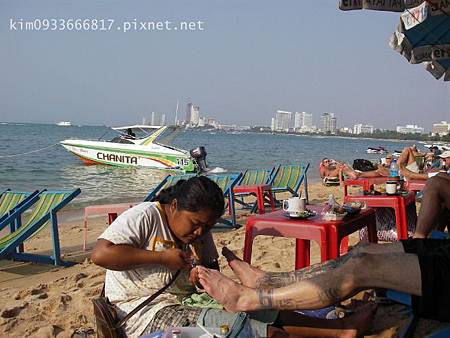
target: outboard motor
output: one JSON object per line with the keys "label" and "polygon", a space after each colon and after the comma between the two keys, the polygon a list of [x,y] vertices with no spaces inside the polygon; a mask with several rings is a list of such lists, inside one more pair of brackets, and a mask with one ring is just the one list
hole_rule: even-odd
{"label": "outboard motor", "polygon": [[206,161],[206,157],[207,153],[204,146],[197,146],[199,147],[190,150],[190,154],[193,159],[194,159],[198,166],[199,173],[203,173],[208,171],[208,167]]}

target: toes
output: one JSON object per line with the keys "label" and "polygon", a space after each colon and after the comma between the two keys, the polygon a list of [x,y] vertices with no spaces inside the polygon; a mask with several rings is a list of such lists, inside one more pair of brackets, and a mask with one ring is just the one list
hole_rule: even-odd
{"label": "toes", "polygon": [[239,258],[230,250],[226,247],[223,247],[222,250],[222,254],[227,260],[229,262],[233,260],[239,260]]}
{"label": "toes", "polygon": [[198,266],[197,269],[199,276],[203,276],[205,277],[209,276],[211,271],[209,269],[202,266]]}

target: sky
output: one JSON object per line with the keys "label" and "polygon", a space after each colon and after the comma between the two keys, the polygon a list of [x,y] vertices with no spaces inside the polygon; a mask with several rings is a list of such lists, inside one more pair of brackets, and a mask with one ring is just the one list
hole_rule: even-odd
{"label": "sky", "polygon": [[[255,125],[269,125],[276,110],[313,112],[315,124],[323,112],[334,112],[338,119],[338,127],[351,126],[355,123],[369,123],[379,128],[395,129],[395,125],[418,124],[430,131],[432,123],[450,119],[450,83],[435,79],[420,65],[413,65],[387,45],[399,22],[399,14],[370,11],[343,12],[338,9],[338,0],[303,1],[229,0],[93,0],[87,1],[47,0],[0,0],[0,121],[46,123],[65,121],[86,125],[115,125],[140,123],[143,117],[149,118],[152,111],[165,113],[170,122],[174,120],[177,99],[180,103],[179,116],[183,117],[186,103],[191,101],[200,107],[200,115],[214,117],[224,124]],[[19,28],[20,21],[31,21],[50,26],[48,30],[32,31]],[[87,20],[86,30],[69,29],[69,19]],[[170,21],[170,30],[148,30],[159,21]],[[180,22],[192,22],[190,31],[178,29]],[[105,30],[94,30],[91,26],[95,19]]]}

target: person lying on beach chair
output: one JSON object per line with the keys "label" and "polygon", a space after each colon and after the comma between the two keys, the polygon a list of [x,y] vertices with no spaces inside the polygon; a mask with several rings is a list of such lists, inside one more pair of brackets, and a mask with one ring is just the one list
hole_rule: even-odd
{"label": "person lying on beach chair", "polygon": [[226,248],[222,251],[241,284],[236,283],[219,272],[201,266],[197,267],[200,282],[206,291],[229,311],[251,311],[265,309],[277,309],[284,310],[321,308],[349,298],[365,289],[382,288],[390,289],[411,294],[413,311],[416,316],[450,323],[450,312],[448,308],[450,301],[450,239],[426,239],[410,239],[388,244],[372,244],[358,245],[347,254],[339,258],[288,273],[266,273],[239,259]]}
{"label": "person lying on beach chair", "polygon": [[[332,159],[324,158],[321,162],[319,166],[319,173],[325,185],[327,181],[332,181],[331,178],[336,178],[340,181],[347,178],[354,179],[361,177],[370,177],[389,176],[389,169],[384,165],[376,165],[377,167],[375,170],[360,172],[357,171],[347,164],[343,162]],[[390,164],[390,159],[387,159],[388,163]]]}
{"label": "person lying on beach chair", "polygon": [[[416,228],[414,235],[414,238],[425,238],[435,229],[442,231],[450,226],[450,174],[444,173],[440,173],[437,175],[428,179],[423,192],[420,211],[418,216]],[[449,161],[450,157],[446,160]]]}
{"label": "person lying on beach chair", "polygon": [[[154,301],[145,307],[135,316],[126,322],[125,331],[127,336],[135,337],[176,326],[196,326],[197,321],[201,316],[208,327],[218,327],[225,322],[232,322],[235,314],[219,309],[203,309],[180,304],[180,299],[196,292],[194,285],[199,285],[197,270],[192,268],[194,264],[202,264],[212,269],[218,269],[218,255],[210,230],[224,211],[224,198],[221,189],[211,180],[203,176],[178,181],[175,185],[161,191],[154,202],[145,202],[121,214],[104,232],[98,239],[91,258],[94,263],[107,269],[105,280],[105,295],[117,307],[119,316],[122,318],[144,300],[166,285],[173,278],[176,270],[181,271],[173,284]],[[277,312],[263,312],[272,316],[270,323],[254,320],[249,321],[253,329],[262,337],[295,337],[295,332],[305,332],[310,336],[329,336],[358,335],[365,331],[375,310],[370,303],[365,308],[345,318],[331,320],[310,318],[291,311]]]}
{"label": "person lying on beach chair", "polygon": [[353,178],[357,178],[357,174],[355,172],[350,166],[343,162],[338,161],[333,159],[323,158],[319,165],[319,169],[320,177],[325,181],[324,179],[337,178],[340,180],[347,177]]}

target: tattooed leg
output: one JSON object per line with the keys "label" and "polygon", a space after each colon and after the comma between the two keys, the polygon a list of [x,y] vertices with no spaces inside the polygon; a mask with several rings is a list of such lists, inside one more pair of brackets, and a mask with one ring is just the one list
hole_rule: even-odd
{"label": "tattooed leg", "polygon": [[218,272],[201,267],[197,267],[201,283],[209,294],[220,302],[228,311],[249,311],[268,308],[291,310],[298,309],[313,309],[322,308],[348,298],[362,290],[376,287],[389,288],[420,296],[421,292],[421,276],[417,255],[401,253],[375,254],[357,253],[349,258],[333,270],[324,273],[320,273],[287,286],[274,289],[252,289],[238,284],[227,278]]}
{"label": "tattooed leg", "polygon": [[253,288],[276,288],[292,284],[304,279],[313,277],[321,273],[328,272],[343,264],[352,257],[361,253],[381,254],[386,253],[398,253],[403,252],[403,247],[401,243],[394,243],[379,245],[359,242],[349,253],[334,260],[316,264],[302,269],[290,272],[264,272],[239,259],[235,254],[225,247],[222,249],[222,253],[227,260],[230,267],[243,285]]}
{"label": "tattooed leg", "polygon": [[[262,297],[271,297],[270,302],[275,309],[315,309],[325,307],[351,297],[362,290],[373,288],[386,288],[421,296],[421,275],[417,255],[402,253],[378,254],[368,254],[362,253],[354,256],[341,266],[327,273],[317,275],[294,284],[273,290],[269,295],[264,289]],[[264,308],[264,304],[259,304],[259,308]]]}

